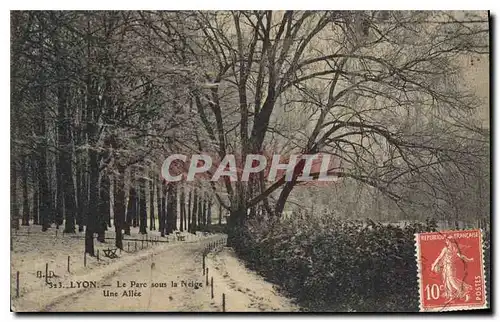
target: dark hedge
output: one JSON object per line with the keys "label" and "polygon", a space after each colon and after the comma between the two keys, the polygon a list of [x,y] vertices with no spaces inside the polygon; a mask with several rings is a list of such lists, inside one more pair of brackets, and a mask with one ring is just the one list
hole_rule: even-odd
{"label": "dark hedge", "polygon": [[[428,220],[424,223],[409,224],[404,227],[377,223],[370,220],[362,221],[346,221],[325,216],[321,218],[288,220],[274,223],[264,222],[251,223],[240,234],[237,251],[239,256],[246,261],[247,265],[278,286],[282,292],[291,297],[306,311],[368,311],[373,312],[418,311],[418,291],[417,268],[415,256],[415,232],[436,231],[436,221]],[[485,261],[489,264],[489,253],[487,249]]]}

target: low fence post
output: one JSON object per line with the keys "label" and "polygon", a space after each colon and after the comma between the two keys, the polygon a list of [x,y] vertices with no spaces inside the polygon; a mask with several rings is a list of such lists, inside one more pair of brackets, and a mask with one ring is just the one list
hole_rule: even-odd
{"label": "low fence post", "polygon": [[19,295],[19,279],[20,275],[19,271],[17,271],[16,276],[16,296],[18,299]]}
{"label": "low fence post", "polygon": [[215,298],[214,297],[214,293],[213,282],[213,277],[211,277],[211,283],[210,281],[211,289],[211,299]]}
{"label": "low fence post", "polygon": [[226,312],[226,306],[225,308],[226,304],[225,297],[225,293],[223,293],[222,296],[222,311],[225,312]]}
{"label": "low fence post", "polygon": [[209,268],[206,268],[206,275],[205,273],[206,279],[206,286],[210,285],[209,284],[208,276],[209,274]]}
{"label": "low fence post", "polygon": [[68,256],[67,265],[67,270],[69,274],[70,272],[70,256]]}

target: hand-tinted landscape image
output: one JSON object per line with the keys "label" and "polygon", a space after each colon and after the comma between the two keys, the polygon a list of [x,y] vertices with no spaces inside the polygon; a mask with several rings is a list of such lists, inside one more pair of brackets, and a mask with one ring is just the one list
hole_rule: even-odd
{"label": "hand-tinted landscape image", "polygon": [[[415,233],[482,228],[487,300],[489,304],[491,204],[490,199],[490,14],[485,11],[160,11],[11,11],[10,183],[11,233],[11,310],[17,312],[94,312],[99,311],[190,312],[418,312],[420,297],[415,241]],[[292,167],[293,176],[269,181],[264,173],[253,173],[248,180],[165,180],[161,170],[165,159],[173,154],[217,156],[236,155],[242,159],[255,154],[305,155],[324,154],[335,160],[328,173],[337,179],[329,183],[297,181],[304,168],[304,162]],[[437,297],[445,295],[435,266],[436,278]]]}

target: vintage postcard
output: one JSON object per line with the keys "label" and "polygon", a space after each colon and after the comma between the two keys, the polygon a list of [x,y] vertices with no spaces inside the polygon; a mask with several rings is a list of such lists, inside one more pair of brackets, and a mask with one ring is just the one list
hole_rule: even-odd
{"label": "vintage postcard", "polygon": [[296,11],[230,10],[54,11],[10,11],[10,145],[10,266],[11,311],[19,312],[412,312],[472,310],[476,313],[490,311],[491,179],[490,148],[490,16],[488,11],[392,11],[350,10]]}

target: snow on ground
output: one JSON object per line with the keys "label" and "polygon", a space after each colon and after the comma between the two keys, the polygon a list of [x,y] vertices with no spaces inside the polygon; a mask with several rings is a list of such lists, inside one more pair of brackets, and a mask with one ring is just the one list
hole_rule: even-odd
{"label": "snow on ground", "polygon": [[256,273],[247,269],[230,248],[223,248],[221,252],[210,253],[207,257],[207,266],[209,269],[209,276],[213,276],[214,280],[214,288],[217,294],[215,296],[220,298],[222,293],[225,293],[227,312],[262,312],[277,311],[288,312],[299,311],[299,307],[291,302],[291,300],[279,294],[274,285],[266,281]]}
{"label": "snow on ground", "polygon": [[[206,257],[206,265],[209,270],[209,276],[214,278],[214,299],[211,293],[202,269],[203,252],[209,243],[223,240],[227,237],[222,234],[205,235],[199,232],[196,236],[185,233],[186,241],[177,241],[174,235],[162,239],[157,231],[148,231],[148,237],[168,242],[153,244],[144,242],[144,250],[141,241],[137,242],[137,252],[131,241],[130,252],[117,253],[120,258],[112,259],[104,257],[102,250],[109,247],[114,248],[114,240],[108,240],[104,243],[95,242],[96,249],[100,250],[100,261],[87,255],[87,266],[83,267],[84,233],[69,235],[58,232],[56,237],[55,227],[42,234],[40,226],[22,227],[17,233],[13,232],[13,249],[11,253],[11,309],[16,312],[37,311],[131,311],[222,312],[222,292],[226,297],[226,311],[298,311],[298,307],[276,292],[273,286],[255,273],[248,270],[229,248],[221,246]],[[37,270],[45,273],[46,262],[57,277],[49,279],[54,285],[63,287],[51,288],[45,284],[45,279],[36,277]],[[69,287],[83,281],[95,281],[98,288],[73,288]],[[141,292],[139,297],[123,297],[123,289]],[[20,271],[20,298],[15,297],[17,271]],[[143,239],[136,228],[132,228],[131,235],[127,239]],[[146,283],[147,287],[129,287],[132,281]],[[106,291],[117,292],[118,297],[107,297],[102,293]],[[71,256],[70,274],[67,271],[67,256]],[[164,287],[152,287],[152,283],[164,283]],[[127,288],[119,288],[117,283],[127,283]],[[112,237],[115,233],[111,231],[106,233],[106,237]],[[127,241],[123,242],[126,250]],[[175,288],[172,283],[178,283]]]}
{"label": "snow on ground", "polygon": [[[208,242],[223,239],[225,235],[213,235],[205,239],[190,243],[179,243],[167,246],[153,254],[131,264],[123,266],[101,279],[101,285],[111,285],[106,287],[87,289],[70,297],[56,299],[51,304],[44,307],[44,311],[56,312],[65,311],[78,312],[91,310],[99,312],[114,311],[124,311],[163,312],[167,311],[182,312],[220,311],[220,305],[210,299],[210,289],[206,287],[202,273],[202,253]],[[140,296],[123,296],[123,292],[131,291],[141,292]],[[103,295],[104,291],[116,292],[117,296],[109,297]],[[132,282],[142,283],[140,287],[130,287]],[[152,287],[153,284],[165,284],[161,287]],[[126,287],[118,287],[122,283],[126,283]],[[171,283],[176,283],[175,288]]]}
{"label": "snow on ground", "polygon": [[[12,244],[11,253],[11,281],[10,285],[13,310],[21,309],[38,310],[55,297],[66,294],[79,289],[51,289],[46,285],[45,278],[37,277],[37,271],[44,275],[48,264],[49,275],[51,271],[56,275],[48,280],[55,283],[68,284],[70,280],[74,281],[93,280],[98,279],[118,269],[122,266],[131,264],[165,248],[172,244],[183,243],[193,243],[206,238],[199,231],[196,236],[188,233],[181,233],[185,236],[185,241],[177,241],[174,235],[163,237],[156,231],[148,231],[147,236],[139,234],[138,228],[131,228],[131,236],[125,236],[124,245],[124,252],[117,251],[118,259],[111,259],[104,256],[103,249],[114,248],[114,227],[106,233],[106,243],[95,242],[95,251],[99,250],[99,262],[96,257],[86,256],[86,268],[84,264],[84,232],[73,234],[62,234],[63,227],[58,230],[53,227],[45,232],[41,232],[41,226],[34,226],[23,226],[17,231],[11,231]],[[19,271],[19,298],[16,298],[16,275]],[[70,274],[67,270],[68,262],[68,256],[70,256]],[[127,241],[127,239],[137,239],[140,241]],[[151,244],[151,240],[159,241]],[[149,241],[142,242],[146,237]]]}

